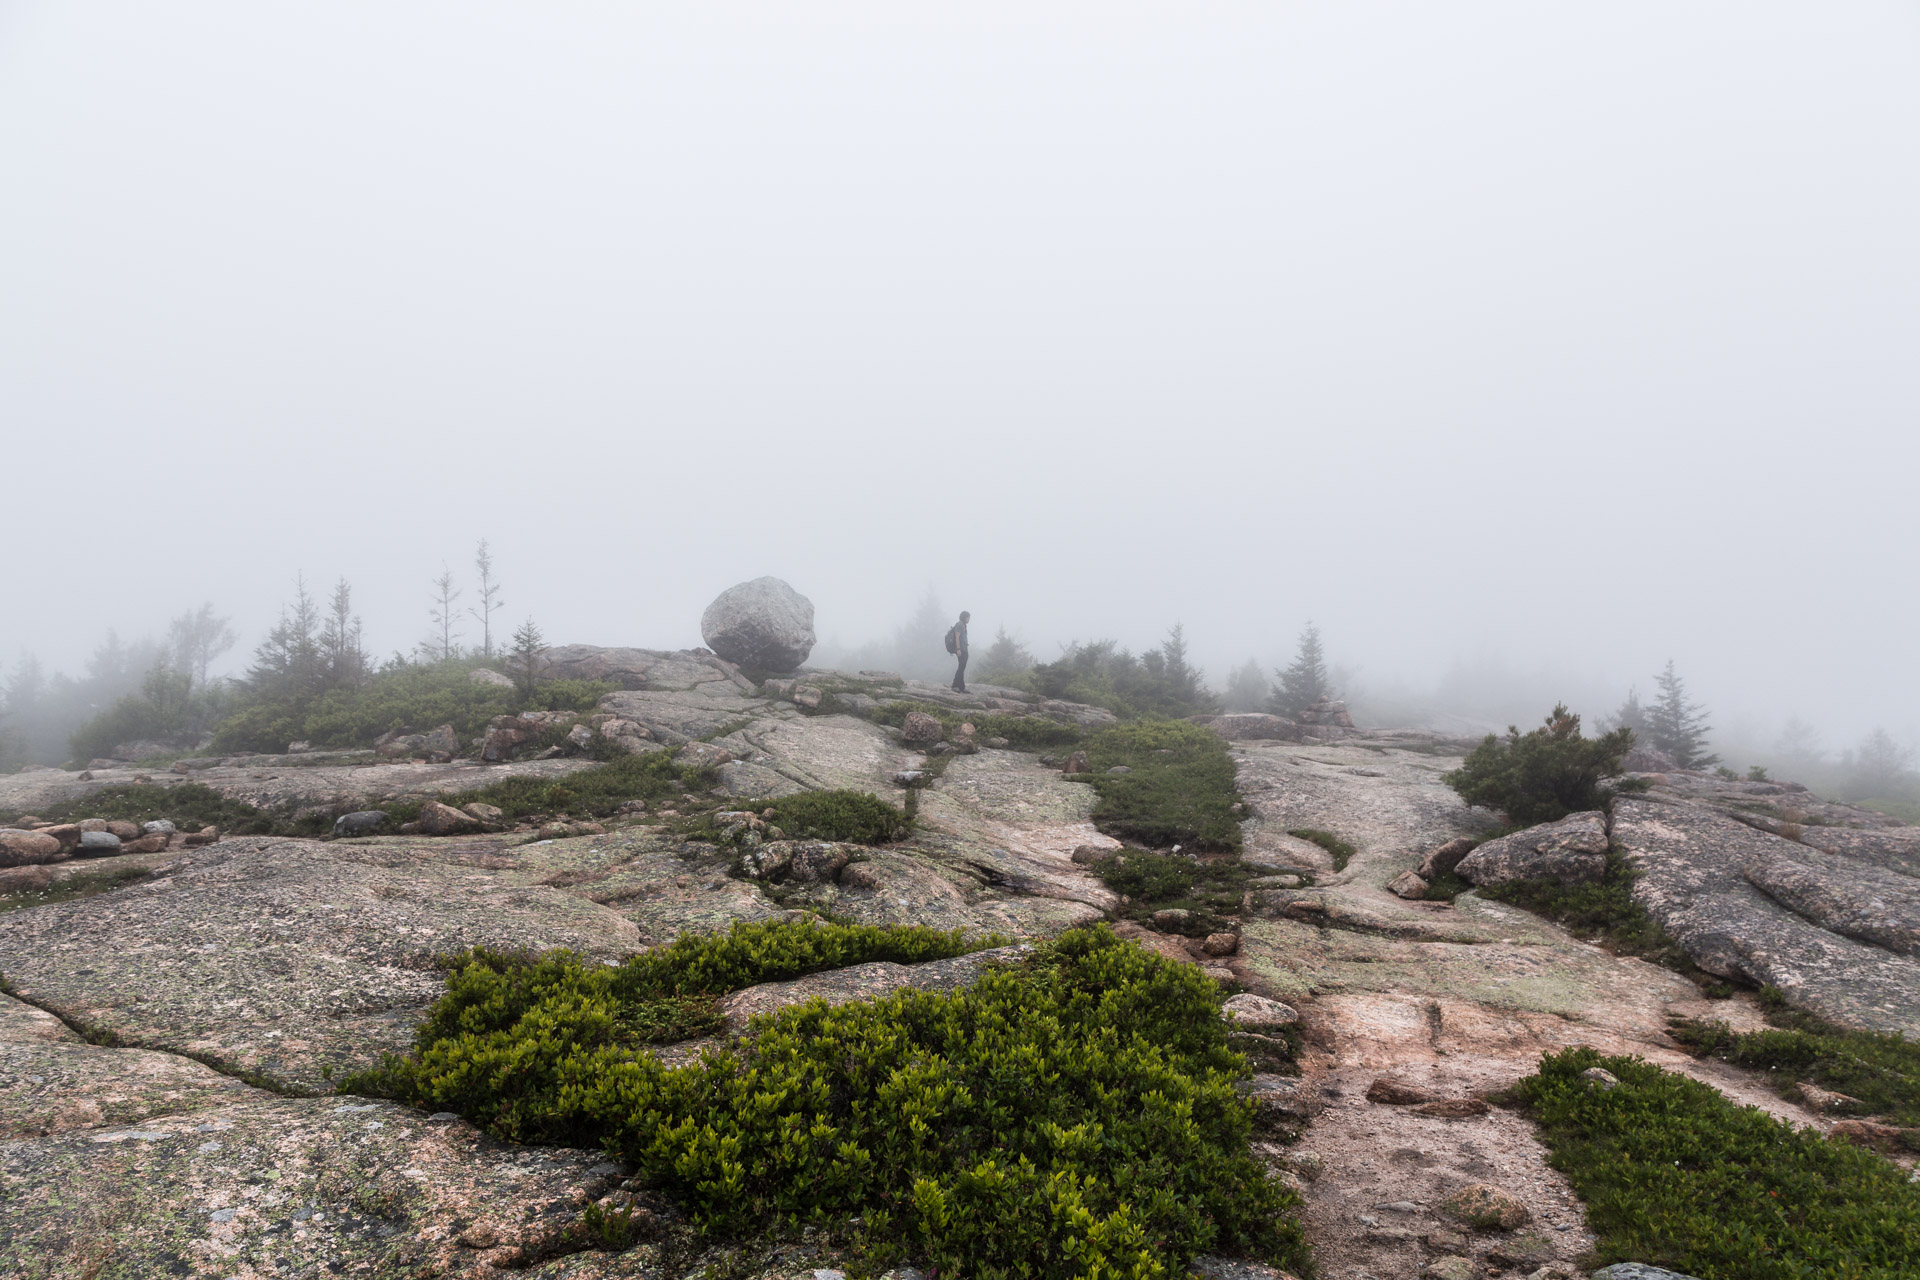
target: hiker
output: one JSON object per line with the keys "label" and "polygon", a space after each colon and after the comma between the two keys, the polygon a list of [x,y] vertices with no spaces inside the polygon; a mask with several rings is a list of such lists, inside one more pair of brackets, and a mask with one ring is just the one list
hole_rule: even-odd
{"label": "hiker", "polygon": [[953,690],[963,693],[967,692],[964,679],[969,650],[967,632],[970,613],[963,610],[959,615],[959,621],[946,633],[945,642],[947,651],[957,656],[958,666],[951,686]]}

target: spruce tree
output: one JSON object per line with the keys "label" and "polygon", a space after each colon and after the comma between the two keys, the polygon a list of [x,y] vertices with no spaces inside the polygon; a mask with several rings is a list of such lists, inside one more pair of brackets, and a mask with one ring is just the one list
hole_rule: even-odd
{"label": "spruce tree", "polygon": [[530,617],[514,633],[512,639],[512,657],[522,692],[529,698],[533,697],[541,656],[546,646],[543,635]]}
{"label": "spruce tree", "polygon": [[1331,695],[1331,686],[1317,625],[1309,622],[1301,634],[1296,660],[1287,669],[1276,671],[1278,685],[1269,704],[1269,710],[1278,715],[1294,718],[1314,704],[1319,698]]}
{"label": "spruce tree", "polygon": [[1688,700],[1683,679],[1677,673],[1674,663],[1670,660],[1656,681],[1660,691],[1657,700],[1647,707],[1645,735],[1650,744],[1670,757],[1681,769],[1702,769],[1720,762],[1720,757],[1706,750],[1709,726],[1704,707]]}

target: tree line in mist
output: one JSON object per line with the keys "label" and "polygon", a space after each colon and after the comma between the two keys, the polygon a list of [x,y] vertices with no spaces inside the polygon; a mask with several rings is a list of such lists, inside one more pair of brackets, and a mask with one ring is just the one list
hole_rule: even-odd
{"label": "tree line in mist", "polygon": [[[0,770],[90,760],[139,743],[163,751],[285,749],[288,741],[314,732],[339,740],[380,721],[459,704],[445,718],[463,719],[476,695],[459,680],[476,666],[491,665],[514,677],[523,702],[531,698],[544,638],[531,618],[505,635],[505,599],[488,544],[480,541],[465,582],[446,566],[428,585],[423,635],[411,651],[377,660],[366,650],[350,584],[339,580],[322,599],[301,580],[240,675],[215,674],[240,637],[210,602],[173,618],[164,634],[127,640],[111,630],[76,676],[50,671],[33,655],[22,655],[0,683]],[[1042,695],[1107,706],[1124,715],[1176,717],[1225,711],[1264,711],[1294,718],[1320,698],[1346,696],[1317,626],[1307,624],[1284,667],[1251,659],[1231,670],[1217,691],[1190,658],[1185,630],[1176,623],[1160,644],[1138,653],[1112,639],[1072,642],[1043,662],[1005,625],[975,651],[970,673],[978,682],[1019,687]],[[1772,744],[1744,744],[1746,769],[1801,781],[1825,794],[1875,803],[1920,822],[1920,786],[1912,750],[1878,727],[1849,749],[1828,752],[1807,723],[1795,716]],[[1629,728],[1638,744],[1658,751],[1682,768],[1728,768],[1713,747],[1709,713],[1692,699],[1671,662],[1654,677],[1649,699],[1631,688],[1615,711],[1592,718],[1597,729]],[[822,645],[814,665],[891,672],[945,683],[953,667],[941,640],[952,619],[930,591],[892,635],[853,648]],[[1365,723],[1368,709],[1363,695],[1352,710]]]}
{"label": "tree line in mist", "polygon": [[109,756],[122,746],[144,746],[146,756],[216,747],[251,750],[284,750],[283,727],[303,728],[308,712],[322,699],[346,700],[378,683],[417,678],[431,669],[453,677],[490,662],[515,674],[524,692],[531,687],[545,639],[531,618],[504,637],[502,591],[486,539],[476,547],[473,580],[464,588],[447,567],[430,585],[425,633],[410,653],[395,652],[382,662],[369,653],[349,582],[338,580],[324,599],[315,596],[302,576],[240,676],[215,675],[213,669],[239,642],[231,621],[208,602],[173,619],[164,635],[124,640],[112,629],[76,676],[48,671],[35,654],[23,655],[0,685],[0,771]]}

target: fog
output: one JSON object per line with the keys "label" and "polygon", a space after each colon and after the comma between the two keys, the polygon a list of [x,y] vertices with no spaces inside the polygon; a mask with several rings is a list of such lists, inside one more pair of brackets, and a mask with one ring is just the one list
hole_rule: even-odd
{"label": "fog", "polygon": [[1111,5],[181,4],[9,3],[0,7],[0,441],[8,546],[0,565],[0,658],[77,672],[109,627],[138,637],[210,599],[242,637],[224,661],[237,672],[301,574],[319,592],[346,578],[375,654],[409,649],[427,632],[430,581],[490,539],[511,624],[532,616],[554,642],[693,646],[703,605],[731,582],[775,573],[814,600],[824,656],[889,635],[931,591],[984,641],[1003,625],[1044,660],[1076,637],[1152,646],[1178,621],[1214,685],[1249,657],[1277,666],[1312,619],[1346,682],[1383,715],[1535,719],[1558,697],[1598,714],[1673,659],[1723,731],[1764,739],[1797,714],[1837,746],[1876,726],[1920,738],[1915,638],[1920,434],[1920,16],[1898,3]]}

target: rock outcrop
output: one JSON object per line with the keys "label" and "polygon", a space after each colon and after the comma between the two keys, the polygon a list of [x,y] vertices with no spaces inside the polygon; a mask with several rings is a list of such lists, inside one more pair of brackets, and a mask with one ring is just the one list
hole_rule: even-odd
{"label": "rock outcrop", "polygon": [[730,662],[753,670],[775,672],[793,671],[804,663],[815,643],[813,603],[779,578],[763,577],[726,589],[708,606],[701,619],[701,634],[714,653]]}
{"label": "rock outcrop", "polygon": [[1598,882],[1605,876],[1608,839],[1605,815],[1598,812],[1576,813],[1552,823],[1542,824],[1480,845],[1455,864],[1456,874],[1477,885],[1496,885],[1536,879],[1552,880],[1565,884]]}
{"label": "rock outcrop", "polygon": [[1920,963],[1913,956],[1920,882],[1890,868],[1908,854],[1907,834],[1890,832],[1877,844],[1868,830],[1829,842],[1848,853],[1823,853],[1718,812],[1711,804],[1689,803],[1658,790],[1647,796],[1616,800],[1611,830],[1636,876],[1633,897],[1703,969],[1741,982],[1778,986],[1790,1002],[1845,1025],[1920,1036]]}

